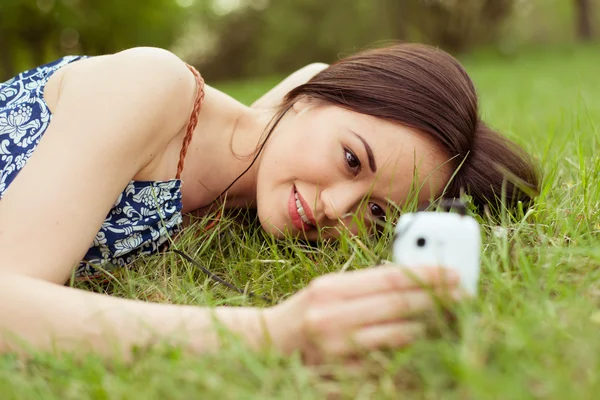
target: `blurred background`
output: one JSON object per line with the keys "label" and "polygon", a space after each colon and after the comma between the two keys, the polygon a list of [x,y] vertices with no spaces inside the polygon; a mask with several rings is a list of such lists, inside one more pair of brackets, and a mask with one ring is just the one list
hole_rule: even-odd
{"label": "blurred background", "polygon": [[600,0],[26,0],[0,0],[0,82],[24,70],[68,54],[100,55],[136,46],[153,46],[167,48],[198,67],[209,81],[239,80],[258,76],[281,76],[312,62],[330,62],[363,48],[383,45],[392,40],[425,42],[439,46],[458,56],[475,52],[493,52],[505,57],[545,46],[567,46],[577,42],[592,41],[600,36]]}

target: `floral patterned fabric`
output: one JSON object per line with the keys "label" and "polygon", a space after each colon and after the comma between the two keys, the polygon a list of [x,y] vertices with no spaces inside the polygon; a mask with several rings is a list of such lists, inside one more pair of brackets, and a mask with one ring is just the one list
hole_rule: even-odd
{"label": "floral patterned fabric", "polygon": [[[166,181],[131,181],[118,198],[102,225],[86,255],[75,271],[76,277],[92,277],[100,275],[104,271],[129,264],[140,255],[154,253],[177,232],[182,222],[181,209],[181,181],[177,179]],[[86,57],[78,56],[70,56],[25,72],[4,83],[0,83],[0,199],[31,156],[51,121],[52,115],[43,97],[44,88],[51,75],[61,67]]]}

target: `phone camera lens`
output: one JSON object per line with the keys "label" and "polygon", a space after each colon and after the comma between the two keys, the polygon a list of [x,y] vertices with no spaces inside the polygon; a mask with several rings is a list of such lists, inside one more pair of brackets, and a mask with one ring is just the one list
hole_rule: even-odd
{"label": "phone camera lens", "polygon": [[426,243],[426,239],[421,237],[417,239],[416,243],[418,247],[424,247]]}

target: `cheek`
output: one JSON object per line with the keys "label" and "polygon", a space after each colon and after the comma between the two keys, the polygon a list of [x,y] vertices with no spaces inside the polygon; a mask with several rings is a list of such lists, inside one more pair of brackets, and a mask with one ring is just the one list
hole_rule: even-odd
{"label": "cheek", "polygon": [[262,171],[278,181],[300,180],[309,183],[317,184],[321,182],[326,182],[335,172],[336,165],[334,157],[332,156],[331,145],[315,140],[298,140],[291,139],[284,142],[280,141],[266,152],[264,162],[261,166]]}

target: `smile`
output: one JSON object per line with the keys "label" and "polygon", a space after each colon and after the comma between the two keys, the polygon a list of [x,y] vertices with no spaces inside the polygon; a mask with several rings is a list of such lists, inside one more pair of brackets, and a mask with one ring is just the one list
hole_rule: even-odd
{"label": "smile", "polygon": [[295,194],[295,200],[298,214],[299,214],[303,222],[304,222],[307,224],[311,224],[310,220],[308,218],[305,213],[304,209],[298,197],[298,193],[296,191]]}
{"label": "smile", "polygon": [[290,198],[289,203],[289,212],[293,225],[299,230],[308,230],[316,226],[316,221],[315,221],[311,211],[308,207],[304,199],[296,190],[294,185]]}

